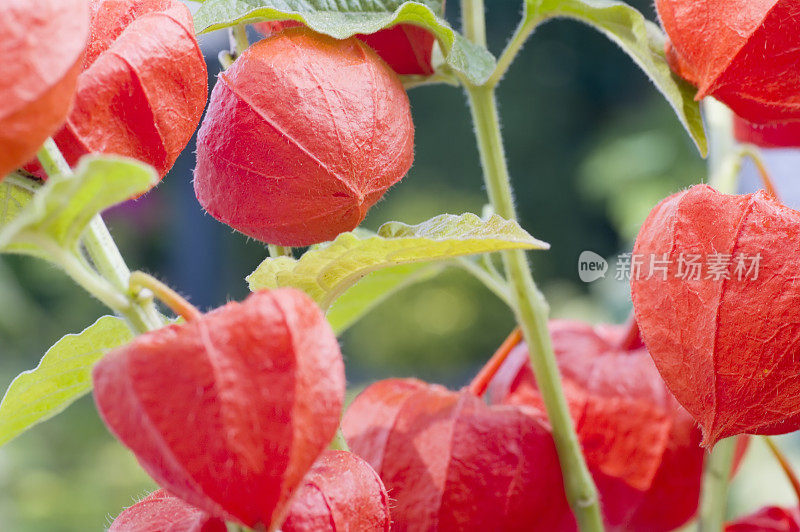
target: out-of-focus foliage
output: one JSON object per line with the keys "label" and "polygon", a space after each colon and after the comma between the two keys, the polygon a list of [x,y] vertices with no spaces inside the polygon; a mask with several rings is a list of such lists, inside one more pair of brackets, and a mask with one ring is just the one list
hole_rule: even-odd
{"label": "out-of-focus foliage", "polygon": [[[630,308],[628,284],[614,279],[613,263],[606,278],[586,286],[577,277],[577,257],[585,249],[611,259],[628,250],[647,211],[663,196],[702,179],[705,166],[671,110],[629,58],[598,32],[574,22],[558,20],[539,28],[500,86],[499,98],[510,165],[524,229],[553,245],[551,250],[531,253],[535,275],[548,299],[554,316],[592,321],[623,321]],[[132,456],[106,432],[87,396],[58,416],[0,448],[0,529],[23,532],[97,530],[153,485]],[[467,381],[514,326],[512,316],[502,303],[462,270],[449,271],[395,295],[346,332],[341,341],[352,392],[370,381],[391,376],[416,376],[458,387]],[[190,146],[161,186],[141,199],[106,214],[111,228],[131,266],[158,274],[204,310],[249,293],[245,278],[265,256],[265,248],[236,234],[202,213],[193,194],[190,177],[195,158]],[[373,230],[390,219],[415,224],[442,213],[480,212],[486,202],[472,129],[462,91],[446,85],[417,88],[410,93],[416,129],[416,162],[410,173],[370,214],[364,226]],[[1,256],[0,261],[0,388],[4,389],[18,372],[35,367],[44,352],[64,334],[81,330],[107,312],[50,265],[32,258]],[[739,515],[766,503],[790,503],[789,491],[758,442],[736,481],[731,511]],[[488,2],[489,48],[498,53],[518,20],[522,2]],[[217,48],[228,45],[226,34],[210,34],[203,42],[214,82]],[[459,21],[458,2],[448,2],[448,21]],[[653,19],[650,1],[630,2]],[[793,437],[781,439],[791,453]]]}
{"label": "out-of-focus foliage", "polygon": [[622,111],[597,132],[596,140],[584,159],[579,170],[579,188],[585,197],[604,204],[608,218],[624,242],[630,242],[635,238],[640,226],[652,207],[667,195],[705,179],[706,171],[704,162],[687,150],[684,135],[679,131],[658,125],[669,121],[671,113],[657,102],[650,101],[640,108]]}

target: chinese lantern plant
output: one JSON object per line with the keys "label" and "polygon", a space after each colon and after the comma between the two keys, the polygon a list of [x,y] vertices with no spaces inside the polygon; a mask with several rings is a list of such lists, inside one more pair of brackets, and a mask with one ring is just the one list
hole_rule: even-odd
{"label": "chinese lantern plant", "polygon": [[[667,198],[654,208],[637,237],[634,253],[646,257],[663,257],[671,260],[667,275],[632,279],[632,296],[638,324],[649,351],[667,385],[678,400],[702,426],[705,445],[712,445],[722,438],[738,434],[777,434],[795,431],[800,425],[800,405],[792,386],[800,369],[791,354],[798,350],[793,314],[798,296],[790,283],[800,249],[800,213],[782,205],[764,192],[742,196],[723,195],[704,185],[699,185]],[[680,256],[698,255],[706,258],[714,253],[727,258],[726,268],[715,278],[679,276]],[[680,341],[667,330],[682,330],[686,341]],[[733,263],[746,258],[744,275]],[[750,269],[758,265],[758,273]]]}
{"label": "chinese lantern plant", "polygon": [[[250,527],[274,528],[282,522],[294,491],[299,487],[306,472],[335,435],[344,397],[344,370],[337,340],[316,304],[304,294],[291,288],[253,294],[244,303],[231,303],[206,315],[183,311],[188,322],[150,332],[105,356],[93,370],[94,394],[100,414],[113,433],[135,453],[142,466],[162,487],[212,515],[231,519]],[[186,419],[193,420],[190,433],[183,426]]]}
{"label": "chinese lantern plant", "polygon": [[[90,16],[90,35],[84,54],[71,111],[62,127],[54,136],[57,145],[71,166],[84,155],[91,153],[115,154],[135,158],[154,166],[162,177],[168,172],[196,129],[205,106],[207,95],[207,67],[193,32],[192,18],[187,7],[177,0],[91,0],[89,4]],[[27,166],[40,177],[47,176],[36,163]]]}
{"label": "chinese lantern plant", "polygon": [[[220,77],[211,96],[210,106],[198,136],[198,161],[194,182],[197,199],[210,214],[245,234],[269,243],[287,246],[304,246],[329,240],[358,226],[374,203],[407,173],[413,159],[413,130],[408,99],[398,78],[373,51],[357,39],[336,40],[302,28],[289,28],[250,47]],[[259,153],[269,153],[270,157],[258,157]]]}
{"label": "chinese lantern plant", "polygon": [[704,0],[689,2],[685,0],[658,0],[655,5],[668,37],[667,55],[675,72],[699,88],[696,99],[712,96],[727,104],[736,115],[735,132],[737,139],[764,147],[795,147],[800,141],[800,73],[796,67],[800,38],[799,5],[791,0],[772,0],[761,2]]}
{"label": "chinese lantern plant", "polygon": [[0,51],[3,57],[15,57],[4,65],[3,75],[0,79],[0,180],[33,156],[45,140],[58,129],[68,113],[80,70],[82,54],[89,34],[89,9],[85,0],[47,0],[43,1],[23,0],[7,0],[0,7]]}
{"label": "chinese lantern plant", "polygon": [[376,472],[361,458],[352,453],[339,450],[327,450],[320,457],[306,475],[291,504],[286,518],[280,529],[287,532],[296,532],[331,529],[335,531],[362,530],[389,532],[391,522],[390,500],[382,481]]}
{"label": "chinese lantern plant", "polygon": [[[390,520],[389,499],[381,480],[366,462],[349,452],[329,450],[324,452],[307,473],[291,503],[281,529],[292,532],[329,530],[333,532],[351,530],[384,532],[389,530]],[[116,518],[109,529],[110,532],[127,532],[157,530],[167,530],[173,532],[214,532],[228,530],[225,521],[206,512],[163,490],[158,490],[126,509]]]}
{"label": "chinese lantern plant", "polygon": [[391,379],[373,384],[358,396],[346,412],[342,426],[345,437],[353,451],[363,457],[380,475],[393,499],[392,520],[396,529],[463,530],[474,527],[508,531],[526,529],[559,530],[574,522],[564,496],[555,448],[541,411],[527,406],[488,406],[469,390],[455,392],[413,379]]}
{"label": "chinese lantern plant", "polygon": [[199,509],[190,505],[181,499],[170,494],[164,490],[157,490],[145,498],[123,511],[113,522],[109,528],[109,532],[128,532],[152,530],[161,530],[175,532],[224,532],[228,530],[224,520],[211,516]]}
{"label": "chinese lantern plant", "polygon": [[796,66],[800,51],[800,5],[791,0],[769,0],[755,3],[747,0],[656,0],[656,8],[669,39],[668,56],[674,71],[698,87],[697,99],[713,96],[728,105],[738,115],[748,121],[759,124],[800,120],[800,73]]}

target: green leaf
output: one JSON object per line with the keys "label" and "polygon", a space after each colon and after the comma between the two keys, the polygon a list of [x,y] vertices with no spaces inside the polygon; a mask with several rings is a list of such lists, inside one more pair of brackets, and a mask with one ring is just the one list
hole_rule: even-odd
{"label": "green leaf", "polygon": [[417,225],[408,225],[398,222],[389,222],[380,228],[377,235],[359,238],[355,233],[343,233],[326,247],[309,251],[298,260],[286,257],[265,260],[247,279],[252,291],[282,287],[293,287],[306,291],[325,311],[345,292],[370,273],[386,268],[415,263],[447,260],[455,257],[513,249],[548,249],[549,245],[532,237],[515,222],[506,220],[496,215],[484,220],[473,214],[442,215]]}
{"label": "green leaf", "polygon": [[70,250],[76,247],[81,234],[92,219],[103,210],[148,190],[158,182],[158,176],[154,169],[137,161],[118,157],[88,156],[81,160],[73,176],[52,176],[9,223],[0,229],[0,251],[23,253],[49,258],[55,248]]}
{"label": "green leaf", "polygon": [[0,181],[0,229],[7,225],[20,214],[31,200],[39,187],[37,183],[33,181],[16,174],[11,174],[2,181]]}
{"label": "green leaf", "polygon": [[135,337],[124,321],[115,317],[105,316],[79,334],[65,336],[49,349],[35,369],[20,374],[13,380],[0,403],[0,445],[4,444],[33,426],[58,414],[91,389],[91,368],[109,350],[130,342]]}
{"label": "green leaf", "polygon": [[708,145],[704,130],[699,104],[694,99],[697,90],[690,84],[672,72],[665,57],[665,45],[666,37],[657,25],[649,21],[636,9],[622,2],[609,0],[526,0],[525,24],[540,22],[551,18],[562,17],[571,18],[588,24],[596,28],[621,47],[648,76],[674,109],[680,121],[693,139],[702,155],[707,155]]}
{"label": "green leaf", "polygon": [[338,336],[364,315],[395,293],[411,285],[433,278],[445,269],[446,263],[413,263],[387,268],[372,272],[342,294],[333,304],[327,314],[327,319]]}
{"label": "green leaf", "polygon": [[206,0],[195,15],[195,29],[199,34],[244,23],[272,20],[296,20],[318,32],[340,39],[344,39],[356,34],[370,34],[391,26],[402,23],[412,24],[428,29],[438,39],[446,62],[452,69],[465,75],[472,84],[481,85],[490,77],[495,65],[495,59],[487,49],[470,42],[451,28],[449,24],[439,16],[443,11],[443,0],[406,1],[398,0],[339,0],[335,2],[328,0]]}

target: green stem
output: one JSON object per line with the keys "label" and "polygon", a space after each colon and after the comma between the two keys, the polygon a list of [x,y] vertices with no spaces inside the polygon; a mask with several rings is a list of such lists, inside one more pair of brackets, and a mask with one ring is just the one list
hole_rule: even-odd
{"label": "green stem", "polygon": [[122,313],[130,307],[129,301],[121,294],[105,279],[99,275],[78,255],[71,253],[48,238],[42,238],[35,234],[24,234],[26,241],[33,241],[58,263],[67,275],[88,292],[114,311]]}
{"label": "green stem", "polygon": [[289,257],[293,257],[293,249],[290,247],[280,246],[269,244],[268,249],[269,253],[272,258],[275,258],[283,256]]}
{"label": "green stem", "polygon": [[[732,156],[736,151],[736,144],[733,134],[733,115],[725,105],[707,97],[703,103],[709,136],[710,145],[708,165],[710,178],[709,183],[722,193],[735,193],[739,171],[732,171],[736,168],[738,156]],[[698,530],[702,532],[717,532],[723,529],[726,515],[729,481],[735,447],[735,438],[728,438],[717,443],[712,452],[706,458],[699,513]],[[727,166],[734,164],[733,169]]]}
{"label": "green stem", "polygon": [[230,37],[231,45],[231,49],[233,53],[234,59],[238,58],[250,45],[247,35],[246,26],[244,23],[231,28]]}
{"label": "green stem", "polygon": [[130,286],[132,291],[137,294],[144,290],[148,290],[171,309],[176,315],[181,317],[187,322],[198,320],[202,318],[202,313],[179,294],[167,285],[150,275],[140,271],[130,274]]}
{"label": "green stem", "polygon": [[486,38],[484,0],[462,0],[461,8],[463,23],[464,33],[467,38],[474,43],[485,47],[487,43]]}
{"label": "green stem", "polygon": [[130,294],[130,288],[129,284],[131,273],[102,218],[98,215],[92,221],[83,235],[83,241],[88,254],[98,271],[120,291],[130,299],[132,303],[129,309],[121,314],[126,318],[134,329],[140,333],[160,328],[165,323],[151,300],[135,298]]}
{"label": "green stem", "polygon": [[61,153],[55,142],[52,138],[48,138],[38,152],[37,157],[44,170],[48,176],[61,175],[72,175],[71,168]]}
{"label": "green stem", "polygon": [[229,50],[221,50],[218,55],[218,60],[223,70],[227,70],[231,66],[235,60]]}
{"label": "green stem", "polygon": [[[603,527],[597,492],[582,453],[564,394],[548,328],[549,306],[533,280],[525,251],[514,250],[502,253],[508,278],[512,286],[512,296],[517,317],[528,345],[535,377],[552,427],[552,431],[563,473],[567,497],[582,531],[602,531]],[[494,89],[490,87],[466,87],[474,122],[485,180],[490,200],[497,214],[509,220],[517,220],[510,180],[506,163],[495,99]]]}
{"label": "green stem", "polygon": [[702,487],[700,517],[697,529],[701,532],[718,532],[724,529],[726,515],[728,490],[736,444],[736,437],[722,440],[716,444],[712,453],[706,457]]}
{"label": "green stem", "polygon": [[[92,220],[83,236],[83,241],[88,254],[104,281],[103,289],[112,289],[126,304],[110,304],[108,294],[96,291],[100,287],[95,284],[85,284],[87,278],[83,274],[76,278],[74,274],[81,274],[71,261],[62,264],[67,272],[81,285],[110,308],[125,318],[136,332],[141,333],[163,326],[163,320],[151,301],[135,299],[130,292],[129,284],[130,272],[100,215]],[[38,153],[37,156],[46,173],[51,176],[57,175],[70,176],[72,172],[67,162],[52,139],[48,139]],[[86,269],[97,276],[87,265]]]}
{"label": "green stem", "polygon": [[[528,346],[535,376],[549,419],[563,474],[566,495],[581,531],[602,531],[603,527],[597,491],[584,459],[565,398],[548,328],[549,306],[534,282],[525,252],[520,250],[503,252],[506,276],[511,284],[515,313]],[[497,214],[509,220],[517,220],[517,215],[503,145],[493,85],[477,87],[465,84],[477,138],[484,178],[492,206]],[[477,43],[485,43],[483,0],[461,0],[467,38]]]}

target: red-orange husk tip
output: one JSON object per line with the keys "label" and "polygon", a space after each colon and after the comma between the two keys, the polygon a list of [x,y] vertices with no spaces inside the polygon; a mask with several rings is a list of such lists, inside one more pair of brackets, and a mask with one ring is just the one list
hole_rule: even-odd
{"label": "red-orange husk tip", "polygon": [[480,397],[485,393],[490,382],[504,362],[512,350],[522,341],[523,337],[521,329],[517,326],[510,334],[500,346],[495,353],[469,385],[468,391],[474,395]]}

